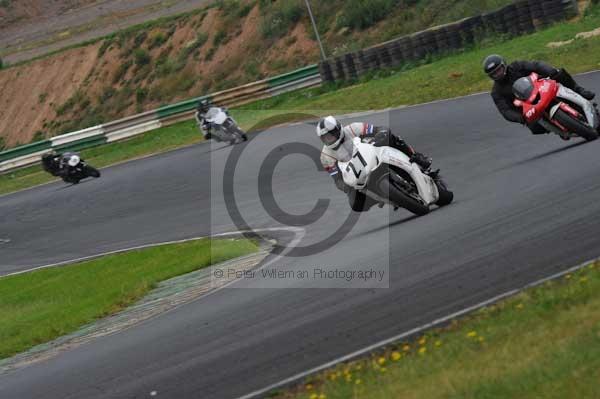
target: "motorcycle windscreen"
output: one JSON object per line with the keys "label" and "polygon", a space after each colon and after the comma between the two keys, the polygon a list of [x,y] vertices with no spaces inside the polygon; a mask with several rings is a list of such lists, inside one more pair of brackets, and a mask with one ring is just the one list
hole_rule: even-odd
{"label": "motorcycle windscreen", "polygon": [[516,98],[523,101],[528,100],[531,96],[534,90],[534,85],[530,77],[524,77],[519,79],[513,84],[512,91]]}

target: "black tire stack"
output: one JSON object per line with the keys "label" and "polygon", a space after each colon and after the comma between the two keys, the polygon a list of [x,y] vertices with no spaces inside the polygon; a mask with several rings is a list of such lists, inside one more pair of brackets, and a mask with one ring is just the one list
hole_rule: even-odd
{"label": "black tire stack", "polygon": [[486,36],[514,36],[527,34],[561,20],[576,15],[578,11],[576,0],[522,0],[495,11],[463,19],[454,23],[440,26],[405,36],[365,49],[326,60],[318,65],[323,81],[352,80],[372,71],[384,68],[397,68],[409,63],[425,60],[434,56],[459,50],[474,43]]}

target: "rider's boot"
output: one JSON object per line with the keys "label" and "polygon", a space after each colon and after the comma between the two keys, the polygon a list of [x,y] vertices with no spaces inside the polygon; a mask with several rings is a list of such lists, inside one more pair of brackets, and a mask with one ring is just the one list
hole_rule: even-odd
{"label": "rider's boot", "polygon": [[577,85],[574,90],[576,92],[586,99],[590,101],[594,99],[595,97],[595,93],[584,88],[578,85]]}
{"label": "rider's boot", "polygon": [[416,152],[410,157],[410,162],[415,163],[421,167],[421,169],[425,171],[425,170],[429,169],[432,163],[432,158],[428,157],[421,153]]}

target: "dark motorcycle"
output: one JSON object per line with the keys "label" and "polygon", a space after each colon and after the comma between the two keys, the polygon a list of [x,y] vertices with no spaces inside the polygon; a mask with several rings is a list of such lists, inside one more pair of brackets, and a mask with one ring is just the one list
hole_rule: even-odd
{"label": "dark motorcycle", "polygon": [[100,172],[95,168],[88,164],[75,153],[56,154],[51,153],[42,156],[42,165],[45,171],[53,175],[61,178],[64,182],[72,184],[77,184],[82,180],[89,177],[98,178],[101,176]]}

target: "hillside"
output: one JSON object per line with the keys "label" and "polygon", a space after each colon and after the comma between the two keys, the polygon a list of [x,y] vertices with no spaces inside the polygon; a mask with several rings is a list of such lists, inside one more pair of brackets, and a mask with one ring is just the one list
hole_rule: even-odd
{"label": "hillside", "polygon": [[[176,17],[163,19],[125,30],[98,41],[0,71],[0,137],[7,147],[93,125],[183,99],[239,85],[316,62],[320,57],[301,0],[261,0],[229,1],[223,0],[212,6]],[[337,0],[328,2],[312,2],[328,54],[336,54],[382,41],[393,37],[457,19],[506,4],[509,0],[454,0],[451,7],[443,0]]]}

